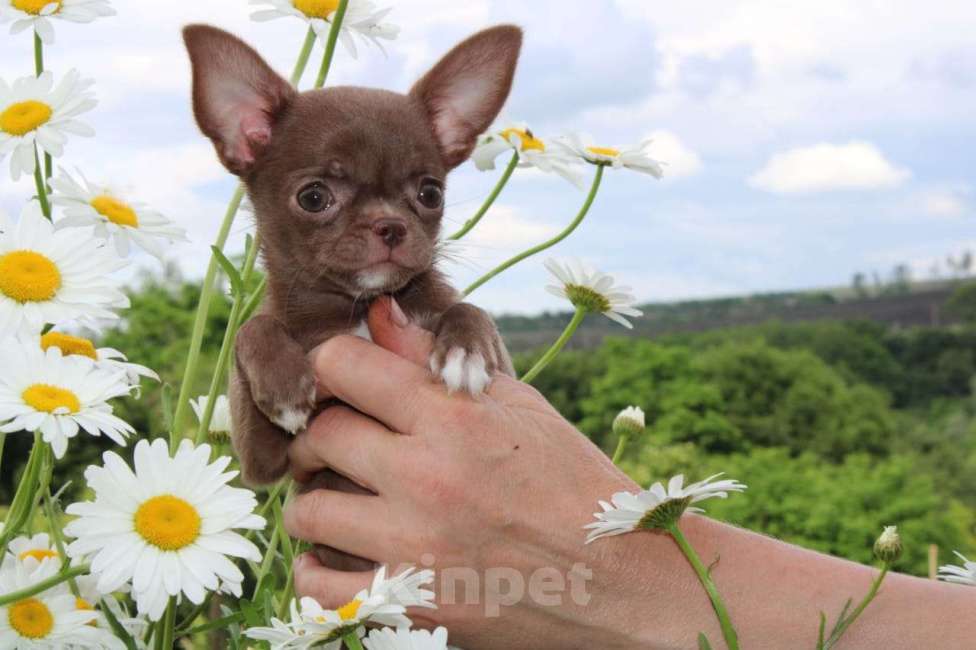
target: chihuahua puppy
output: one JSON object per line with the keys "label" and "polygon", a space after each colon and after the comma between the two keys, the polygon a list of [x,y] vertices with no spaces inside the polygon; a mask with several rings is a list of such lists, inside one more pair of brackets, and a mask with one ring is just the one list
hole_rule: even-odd
{"label": "chihuahua puppy", "polygon": [[242,327],[236,339],[236,361],[230,388],[235,444],[245,481],[252,484],[274,482],[288,470],[287,446],[292,435],[304,429],[316,406],[316,383],[306,353],[330,337],[343,333],[361,333],[371,299],[390,294],[408,317],[434,332],[436,343],[429,362],[432,373],[452,391],[483,392],[495,372],[514,374],[510,357],[491,318],[483,311],[464,302],[435,267],[448,172],[469,158],[478,136],[491,125],[509,94],[521,45],[521,30],[510,25],[484,30],[455,47],[405,94],[357,87],[338,87],[299,93],[251,48],[231,34],[206,25],[192,25],[183,31],[193,71],[193,108],[199,127],[212,141],[224,166],[243,180],[254,207],[269,288],[261,310]]}

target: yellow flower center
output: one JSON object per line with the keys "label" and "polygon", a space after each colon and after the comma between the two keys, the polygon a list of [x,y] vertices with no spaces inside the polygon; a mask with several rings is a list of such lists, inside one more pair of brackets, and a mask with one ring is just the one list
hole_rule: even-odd
{"label": "yellow flower center", "polygon": [[81,410],[81,404],[75,393],[59,387],[47,384],[33,384],[23,391],[22,398],[26,404],[36,410],[51,413],[63,409],[70,413],[76,413]]}
{"label": "yellow flower center", "polygon": [[53,112],[50,106],[42,102],[34,100],[28,100],[10,105],[0,115],[0,130],[14,136],[23,136],[44,124],[51,118]]}
{"label": "yellow flower center", "polygon": [[185,500],[171,495],[161,495],[149,499],[140,506],[134,516],[135,530],[148,542],[165,551],[175,551],[191,544],[198,538],[201,527],[201,517],[195,508]]}
{"label": "yellow flower center", "polygon": [[29,250],[18,250],[0,256],[0,292],[10,298],[21,303],[34,302],[43,302],[51,299],[61,287],[61,275],[57,265],[44,255]]}
{"label": "yellow flower center", "polygon": [[362,604],[362,601],[355,599],[336,610],[342,621],[349,621],[355,619]]}
{"label": "yellow flower center", "polygon": [[327,19],[331,14],[337,10],[339,4],[339,0],[293,0],[294,7],[310,18],[314,18]]}
{"label": "yellow flower center", "polygon": [[46,637],[54,627],[54,619],[52,613],[44,603],[36,599],[31,598],[17,602],[8,609],[8,620],[11,627],[22,637],[29,639],[41,639]]}
{"label": "yellow flower center", "polygon": [[531,130],[525,129],[508,128],[502,131],[501,135],[512,144],[512,137],[514,136],[518,138],[520,142],[520,150],[523,152],[531,150],[545,151],[545,145],[543,141],[535,137]]}
{"label": "yellow flower center", "polygon": [[48,558],[54,558],[58,557],[58,553],[52,550],[44,549],[31,549],[22,552],[18,555],[18,559],[22,561],[28,558],[32,558],[40,562]]}
{"label": "yellow flower center", "polygon": [[67,334],[53,331],[45,334],[41,337],[41,346],[44,351],[53,346],[59,348],[65,356],[74,355],[85,356],[97,361],[97,354],[93,343],[89,340],[85,338],[72,336]]}
{"label": "yellow flower center", "polygon": [[[94,611],[94,607],[87,601],[80,597],[76,597],[76,610],[81,611]],[[97,619],[93,619],[86,624],[89,626],[94,627],[98,627]]]}
{"label": "yellow flower center", "polygon": [[587,151],[595,155],[599,156],[603,156],[612,158],[616,158],[620,155],[620,151],[618,149],[610,147],[604,147],[590,146],[592,147],[587,147]]}
{"label": "yellow flower center", "polygon": [[42,10],[47,6],[56,3],[57,7],[53,13],[58,13],[62,5],[62,0],[12,0],[12,6],[26,13],[34,15],[39,15]]}
{"label": "yellow flower center", "polygon": [[102,195],[93,199],[90,204],[95,210],[109,221],[118,225],[137,228],[139,224],[136,212],[127,204],[117,199],[106,195]]}

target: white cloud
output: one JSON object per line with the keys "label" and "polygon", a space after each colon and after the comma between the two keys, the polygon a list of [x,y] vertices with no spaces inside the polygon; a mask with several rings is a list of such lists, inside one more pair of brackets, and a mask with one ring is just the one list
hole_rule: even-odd
{"label": "white cloud", "polygon": [[971,209],[968,200],[969,188],[947,188],[929,191],[920,197],[921,209],[926,215],[936,217],[961,217]]}
{"label": "white cloud", "polygon": [[764,167],[748,180],[751,185],[760,189],[777,193],[801,193],[843,190],[869,190],[896,187],[910,177],[910,171],[896,166],[887,160],[877,147],[870,143],[861,141],[853,141],[842,145],[826,143],[792,149],[773,155]]}
{"label": "white cloud", "polygon": [[703,166],[699,155],[685,144],[678,136],[668,131],[659,130],[651,133],[649,137],[653,140],[650,150],[650,155],[666,164],[664,180],[671,180],[691,176],[700,172]]}
{"label": "white cloud", "polygon": [[499,248],[508,248],[524,246],[528,243],[540,241],[555,234],[558,229],[552,225],[534,222],[520,215],[514,206],[496,205],[487,214],[472,233],[462,241],[467,241],[474,245]]}

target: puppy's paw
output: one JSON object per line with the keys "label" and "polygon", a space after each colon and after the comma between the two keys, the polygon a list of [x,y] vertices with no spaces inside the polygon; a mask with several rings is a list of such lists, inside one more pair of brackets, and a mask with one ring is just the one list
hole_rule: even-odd
{"label": "puppy's paw", "polygon": [[260,410],[275,424],[291,434],[296,434],[304,430],[316,406],[316,387],[315,380],[310,368],[303,361],[302,368],[294,368],[289,371],[268,373],[261,379],[251,384],[252,397]]}
{"label": "puppy's paw", "polygon": [[431,371],[443,381],[447,387],[449,392],[464,391],[474,395],[480,394],[487,388],[491,381],[488,365],[483,353],[458,346],[454,346],[445,350],[436,348],[430,358]]}

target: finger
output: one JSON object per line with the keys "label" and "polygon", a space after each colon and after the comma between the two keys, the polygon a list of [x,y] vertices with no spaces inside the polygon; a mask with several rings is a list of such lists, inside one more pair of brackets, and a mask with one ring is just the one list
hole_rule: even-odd
{"label": "finger", "polygon": [[322,566],[331,569],[346,572],[374,571],[377,566],[376,562],[369,560],[329,547],[321,545],[316,545],[311,551]]}
{"label": "finger", "polygon": [[370,587],[374,575],[374,571],[358,572],[347,572],[334,570],[323,566],[313,553],[306,553],[296,557],[294,565],[294,582],[295,592],[298,597],[310,597],[317,601],[324,609],[337,609],[352,601],[359,592]]}
{"label": "finger", "polygon": [[369,310],[367,322],[373,342],[416,364],[426,368],[433,347],[434,337],[433,333],[422,328],[410,321],[392,296],[382,296],[374,301]]}
{"label": "finger", "polygon": [[288,505],[284,513],[284,526],[289,535],[317,544],[325,545],[358,556],[373,559],[386,557],[389,550],[389,540],[393,540],[396,532],[392,527],[390,512],[386,502],[379,496],[355,494],[330,490],[318,489],[296,496]]}
{"label": "finger", "polygon": [[375,420],[342,405],[331,406],[314,418],[307,429],[295,437],[288,449],[288,454],[293,475],[296,481],[304,484],[322,469],[331,468],[371,491],[378,492],[383,478],[389,475],[398,455],[398,436]]}
{"label": "finger", "polygon": [[361,338],[342,335],[328,340],[316,350],[312,362],[319,384],[330,394],[360,411],[375,418],[394,431],[409,434],[416,433],[418,426],[425,414],[432,414],[447,406],[449,401],[445,391],[436,385],[428,370]]}

